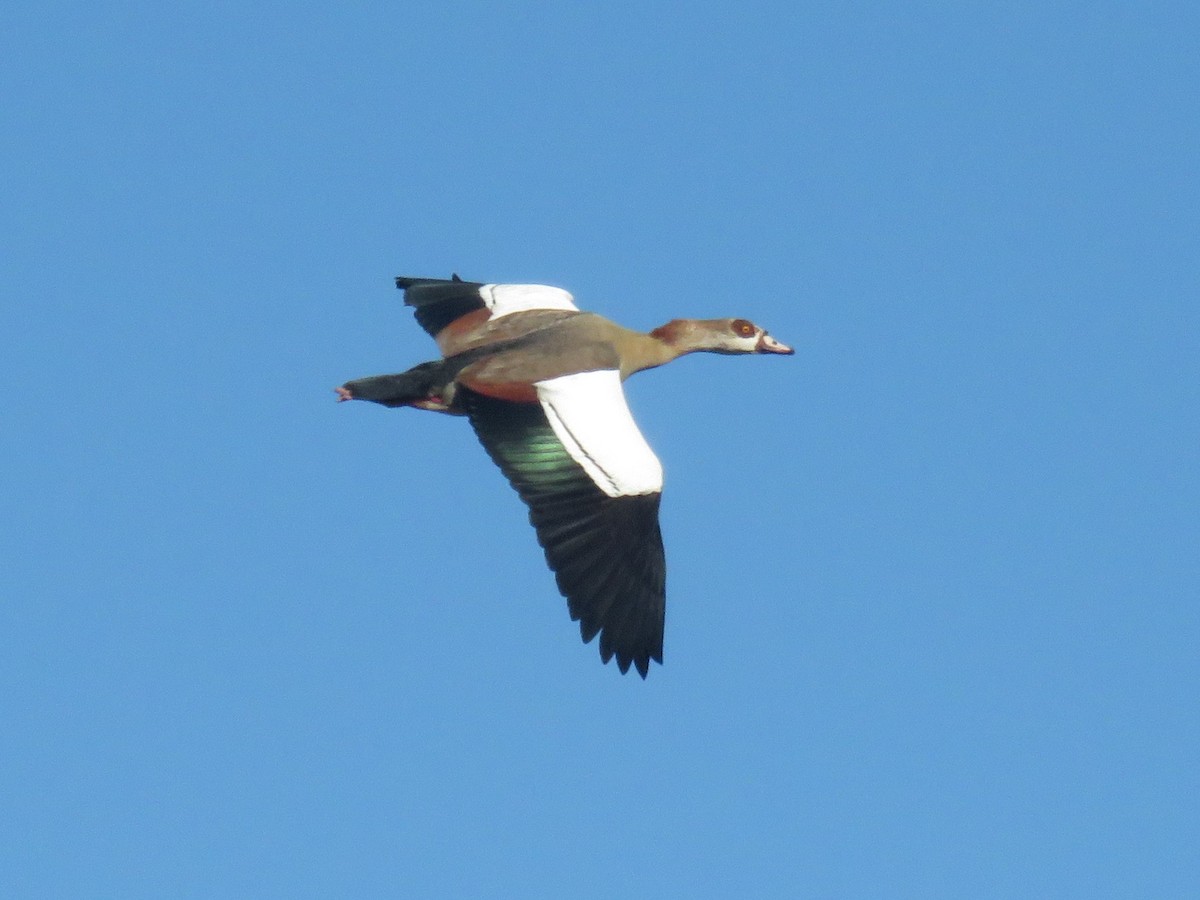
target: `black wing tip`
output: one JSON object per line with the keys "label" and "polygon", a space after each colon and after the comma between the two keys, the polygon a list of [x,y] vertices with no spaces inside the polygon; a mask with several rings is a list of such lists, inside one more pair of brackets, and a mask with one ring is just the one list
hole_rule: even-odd
{"label": "black wing tip", "polygon": [[[600,655],[603,663],[607,664],[615,657],[617,661],[617,665],[622,674],[626,674],[631,666],[635,667],[643,680],[647,678],[652,660],[662,666],[663,661],[661,648],[640,654],[624,653],[613,647],[602,639],[599,648]],[[588,644],[602,632],[602,626],[588,621],[579,621],[583,644]]]}
{"label": "black wing tip", "polygon": [[[599,649],[601,660],[606,665],[615,658],[617,663],[617,667],[622,675],[627,674],[632,666],[643,680],[647,680],[651,659],[662,666],[662,650],[652,652],[635,654],[623,652],[614,648],[605,642],[602,637]],[[589,642],[585,638],[585,643]]]}
{"label": "black wing tip", "polygon": [[423,277],[397,276],[394,278],[397,289],[406,290],[410,287],[420,284],[468,284],[456,273],[452,273],[451,279],[443,279]]}
{"label": "black wing tip", "polygon": [[650,657],[646,656],[631,657],[626,657],[618,656],[618,667],[622,675],[627,674],[632,664],[643,681],[647,679],[649,670]]}

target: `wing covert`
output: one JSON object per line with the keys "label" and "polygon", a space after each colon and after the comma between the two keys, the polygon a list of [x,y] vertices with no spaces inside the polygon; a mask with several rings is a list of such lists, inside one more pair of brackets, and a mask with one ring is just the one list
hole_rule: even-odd
{"label": "wing covert", "polygon": [[491,284],[463,281],[456,277],[450,280],[413,278],[400,276],[395,279],[397,287],[404,291],[406,305],[413,306],[418,323],[431,336],[435,337],[449,325],[464,316],[479,310],[486,310],[483,319],[492,319],[518,312],[541,309],[578,311],[571,294],[563,289],[546,285],[526,284]]}

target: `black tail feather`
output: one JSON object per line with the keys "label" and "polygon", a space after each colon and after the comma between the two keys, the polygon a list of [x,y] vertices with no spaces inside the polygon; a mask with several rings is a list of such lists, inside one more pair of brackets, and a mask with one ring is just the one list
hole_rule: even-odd
{"label": "black tail feather", "polygon": [[342,386],[349,394],[350,398],[378,403],[388,407],[402,407],[428,398],[445,384],[442,375],[443,361],[434,361],[421,364],[403,373],[368,377],[349,381]]}

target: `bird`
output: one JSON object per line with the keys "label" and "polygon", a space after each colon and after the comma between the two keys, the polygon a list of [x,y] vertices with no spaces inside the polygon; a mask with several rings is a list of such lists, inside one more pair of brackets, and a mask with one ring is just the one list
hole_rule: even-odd
{"label": "bird", "polygon": [[551,285],[466,282],[456,273],[449,279],[395,277],[419,325],[436,341],[442,356],[399,373],[358,378],[335,388],[339,401],[363,400],[391,408],[412,408],[466,417],[482,445],[528,507],[530,522],[585,645],[598,635],[602,663],[615,659],[622,675],[632,666],[645,680],[652,660],[662,665],[665,612],[665,556],[659,521],[663,468],[632,417],[622,386],[629,376],[693,352],[792,355],[795,351],[746,318],[674,319],[647,333],[628,329],[594,313],[581,311],[568,291]]}

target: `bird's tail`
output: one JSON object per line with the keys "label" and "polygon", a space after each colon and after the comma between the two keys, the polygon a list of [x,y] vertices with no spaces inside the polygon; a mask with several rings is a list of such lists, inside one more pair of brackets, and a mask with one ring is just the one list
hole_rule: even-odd
{"label": "bird's tail", "polygon": [[445,380],[443,373],[444,367],[443,361],[439,360],[420,364],[403,373],[367,377],[350,381],[336,389],[340,400],[366,400],[390,407],[408,406],[427,402],[437,396]]}

